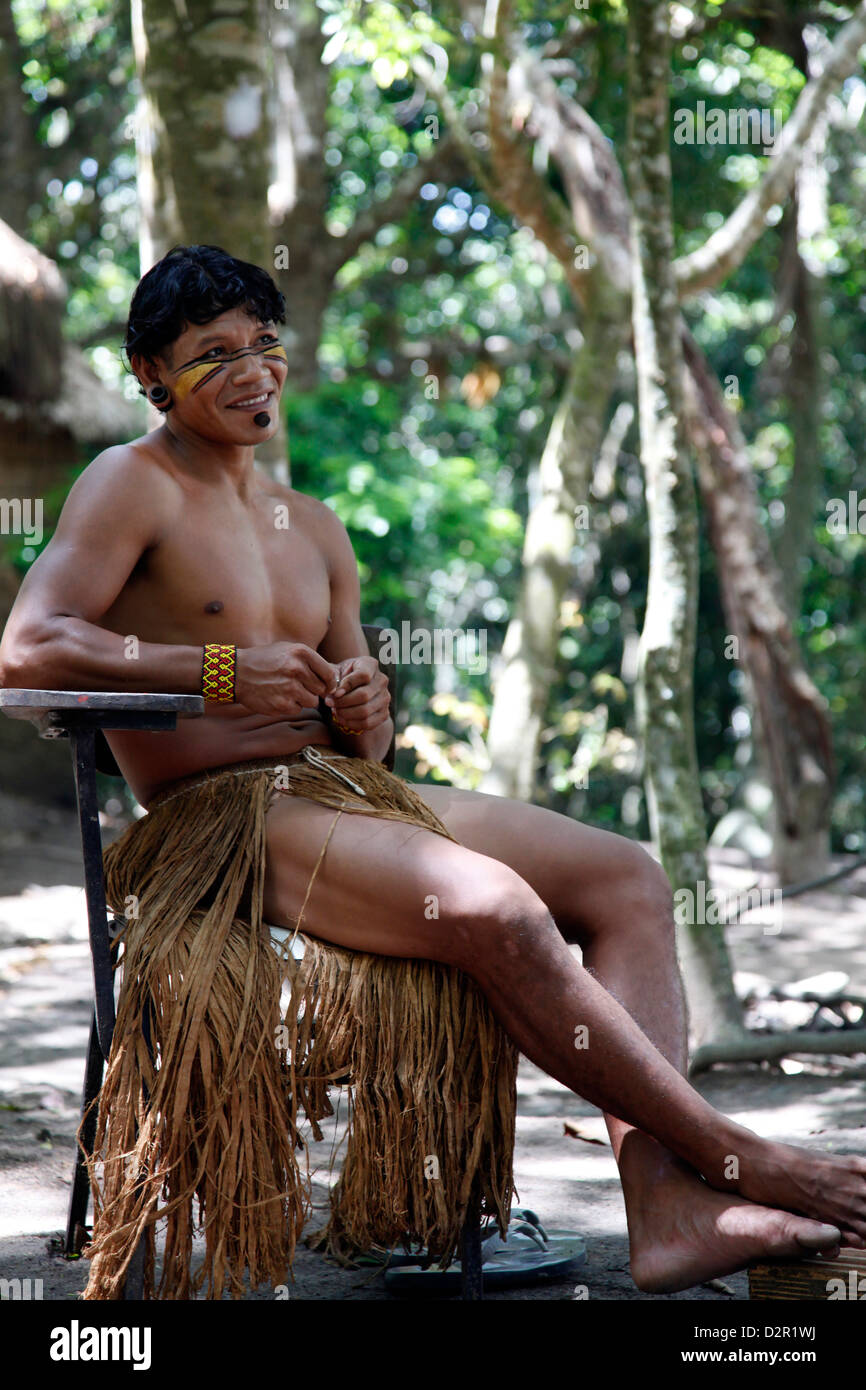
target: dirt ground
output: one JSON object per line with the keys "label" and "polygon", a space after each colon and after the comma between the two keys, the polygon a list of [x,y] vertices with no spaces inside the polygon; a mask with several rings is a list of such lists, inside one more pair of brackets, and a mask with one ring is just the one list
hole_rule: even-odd
{"label": "dirt ground", "polygon": [[[85,1262],[67,1262],[50,1250],[65,1225],[92,992],[77,824],[74,814],[0,796],[0,1278],[42,1279],[44,1299],[73,1300],[87,1282]],[[636,1289],[629,1276],[625,1214],[617,1175],[599,1113],[523,1059],[520,1068],[515,1177],[520,1204],[537,1212],[544,1226],[579,1232],[587,1242],[587,1260],[576,1280],[486,1295],[506,1301],[575,1299],[578,1278],[592,1300],[653,1300]],[[765,1137],[866,1155],[865,1056],[846,1059],[819,1059],[719,1068],[696,1079],[698,1088],[710,1102]],[[866,867],[840,882],[787,903],[780,933],[766,933],[757,917],[748,915],[728,932],[739,986],[789,983],[831,970],[849,975],[851,992],[866,996]],[[296,1259],[292,1300],[391,1300],[379,1272],[342,1269],[304,1248]],[[735,850],[712,854],[713,885],[729,890],[749,886],[756,877]],[[728,1302],[748,1298],[747,1277],[744,1272],[671,1298]],[[310,1147],[319,1170],[313,1191],[319,1211],[311,1227],[320,1224],[328,1189],[328,1154],[341,1126],[339,1113],[322,1143]],[[809,1012],[808,1004],[762,1004],[763,1020],[779,1026],[798,1026]],[[576,1121],[585,1141],[565,1134],[564,1120]],[[260,1288],[250,1299],[274,1299],[274,1291]]]}

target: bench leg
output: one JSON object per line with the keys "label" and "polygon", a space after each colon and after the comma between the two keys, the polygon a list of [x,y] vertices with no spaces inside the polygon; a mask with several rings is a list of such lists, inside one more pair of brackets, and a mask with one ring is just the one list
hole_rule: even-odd
{"label": "bench leg", "polygon": [[92,1105],[99,1093],[102,1081],[104,1062],[98,1036],[95,1012],[92,1018],[83,1089],[81,1114],[84,1119],[80,1145],[76,1144],[76,1157],[69,1205],[65,1247],[66,1258],[77,1258],[87,1239],[86,1218],[89,1195],[89,1180],[85,1156],[89,1157],[93,1151],[97,1121],[97,1107]]}
{"label": "bench leg", "polygon": [[483,1299],[483,1278],[481,1252],[480,1212],[477,1200],[473,1199],[469,1205],[460,1240],[461,1278],[461,1300],[476,1301]]}
{"label": "bench leg", "polygon": [[115,1013],[111,942],[108,930],[96,780],[94,744],[95,730],[90,727],[70,731],[70,740],[73,746],[75,783],[84,865],[87,910],[95,994],[95,1009],[99,1039],[103,1056],[108,1059],[115,1020]]}

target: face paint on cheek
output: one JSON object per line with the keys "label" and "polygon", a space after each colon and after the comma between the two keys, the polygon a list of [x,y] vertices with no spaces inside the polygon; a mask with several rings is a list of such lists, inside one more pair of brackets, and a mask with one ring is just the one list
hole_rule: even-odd
{"label": "face paint on cheek", "polygon": [[212,361],[193,363],[178,370],[175,388],[176,400],[183,400],[192,392],[199,390],[206,382],[223,371],[225,364],[220,362],[216,363]]}
{"label": "face paint on cheek", "polygon": [[252,348],[240,349],[218,361],[211,359],[192,361],[176,370],[175,398],[182,401],[189,395],[196,392],[214,377],[223,371],[228,364],[242,357],[250,355],[261,355],[266,359],[276,360],[288,364],[287,353],[281,344],[265,344]]}
{"label": "face paint on cheek", "polygon": [[279,360],[288,365],[288,358],[285,348],[280,344],[271,346],[269,344],[264,355],[267,358]]}

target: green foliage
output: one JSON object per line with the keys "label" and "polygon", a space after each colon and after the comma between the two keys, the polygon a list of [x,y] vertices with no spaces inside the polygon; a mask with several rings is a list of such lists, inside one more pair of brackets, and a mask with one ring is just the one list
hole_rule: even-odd
{"label": "green foliage", "polygon": [[39,173],[42,196],[33,209],[29,236],[45,254],[56,260],[69,286],[66,330],[73,339],[83,340],[122,317],[137,279],[138,210],[135,183],[135,152],[130,119],[133,106],[134,69],[129,29],[129,8],[109,0],[14,0],[13,11],[25,56],[21,84],[26,113],[33,126],[41,155]]}
{"label": "green foliage", "polygon": [[[338,275],[320,349],[321,382],[315,392],[286,397],[294,485],[333,505],[350,530],[361,569],[364,619],[381,624],[486,629],[490,657],[499,648],[516,593],[530,472],[540,455],[575,343],[575,312],[558,266],[469,179],[454,187],[433,177],[400,223],[383,226]],[[133,120],[137,100],[127,6],[108,0],[13,0],[24,60],[19,83],[39,162],[28,237],[59,264],[70,286],[66,330],[107,377],[119,374],[120,327],[139,270]],[[811,548],[801,559],[804,593],[798,628],[811,674],[830,704],[839,769],[833,845],[863,848],[866,713],[861,675],[866,629],[866,536],[827,531],[827,502],[864,486],[866,379],[866,194],[862,126],[837,114],[825,159],[827,224],[804,250],[813,273],[823,383]],[[646,516],[633,427],[620,452],[610,493],[593,503],[593,531],[578,537],[573,590],[563,612],[558,679],[550,695],[539,799],[601,824],[647,835],[633,713],[633,648],[646,596]],[[429,152],[446,124],[441,110],[416,82],[411,63],[420,54],[444,72],[457,108],[484,107],[483,41],[454,0],[432,6],[377,0],[319,0],[331,88],[324,156],[331,181],[326,230],[338,237]],[[781,300],[782,210],[737,272],[688,308],[690,325],[722,381],[733,379],[770,541],[780,542],[792,475],[794,418],[783,371],[794,319]],[[804,82],[801,30],[806,18],[831,38],[847,12],[800,1],[726,17],[720,0],[690,6],[702,31],[676,43],[670,110],[765,108],[788,118]],[[695,715],[708,826],[737,803],[751,759],[741,674],[724,654],[726,633],[711,547],[703,534]],[[626,123],[624,5],[618,0],[580,10],[569,0],[517,0],[513,13],[531,47],[563,41],[556,81],[584,104],[616,149],[623,149]],[[431,775],[477,780],[492,675],[405,667],[404,714],[416,729],[417,766]],[[759,148],[672,143],[678,253],[700,246],[754,184],[767,162]],[[839,97],[856,112],[864,84],[858,75]],[[552,190],[562,192],[554,166],[535,152]],[[19,570],[34,557],[7,541]],[[629,397],[629,382],[621,380],[613,404]]]}

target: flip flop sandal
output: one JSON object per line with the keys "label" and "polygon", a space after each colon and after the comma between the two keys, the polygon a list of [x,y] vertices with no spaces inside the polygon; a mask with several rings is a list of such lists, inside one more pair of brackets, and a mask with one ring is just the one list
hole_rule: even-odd
{"label": "flip flop sandal", "polygon": [[[374,1246],[369,1250],[354,1256],[353,1261],[356,1265],[392,1268],[420,1265],[423,1269],[429,1267],[435,1260],[423,1246],[413,1251],[390,1249]],[[487,1243],[499,1235],[495,1222],[489,1221],[481,1228],[482,1253],[487,1247]],[[532,1216],[535,1226],[540,1224],[534,1213],[529,1213],[513,1208],[509,1220],[509,1228],[517,1229],[517,1222]],[[536,1242],[543,1248],[543,1239],[539,1235]],[[503,1244],[499,1236],[499,1245]]]}
{"label": "flip flop sandal", "polygon": [[[560,1280],[577,1271],[586,1259],[586,1244],[576,1233],[563,1230],[546,1231],[534,1212],[517,1208],[512,1213],[505,1241],[495,1226],[482,1235],[481,1257],[484,1287],[491,1290],[535,1285]],[[444,1270],[418,1262],[425,1256],[421,1255],[397,1255],[385,1270],[385,1287],[390,1292],[405,1294],[459,1293],[461,1288],[461,1265],[458,1259]]]}

